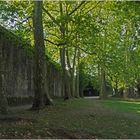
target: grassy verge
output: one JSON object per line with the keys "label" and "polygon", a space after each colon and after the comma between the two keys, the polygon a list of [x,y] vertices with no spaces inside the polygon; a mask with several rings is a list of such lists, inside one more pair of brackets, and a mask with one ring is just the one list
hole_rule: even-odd
{"label": "grassy verge", "polygon": [[101,102],[108,106],[114,109],[117,109],[119,111],[132,112],[136,113],[140,113],[140,101],[136,100],[137,101],[133,100],[122,100],[118,99],[114,100],[110,99],[112,100],[105,100]]}
{"label": "grassy verge", "polygon": [[70,139],[71,138],[102,138],[127,138],[125,139],[132,138],[140,138],[140,114],[133,109],[129,106],[138,107],[140,104],[135,104],[122,102],[111,100],[106,100],[84,99],[76,99],[64,102],[63,100],[59,99],[54,101],[55,105],[47,108],[38,112],[39,111],[30,111],[25,108],[17,108],[11,109],[10,114],[6,116],[0,116],[0,138],[26,138],[24,139],[31,138],[66,138]]}

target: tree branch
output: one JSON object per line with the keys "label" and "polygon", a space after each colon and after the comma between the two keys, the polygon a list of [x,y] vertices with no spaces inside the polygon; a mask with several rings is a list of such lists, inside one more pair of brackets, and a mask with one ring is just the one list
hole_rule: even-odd
{"label": "tree branch", "polygon": [[[47,39],[45,39],[43,40],[57,46],[63,46],[67,44],[66,42],[59,43],[55,43]],[[73,46],[71,47],[78,48],[85,53],[90,55],[94,55],[98,53],[94,52],[88,52],[87,50],[83,49],[78,46]],[[69,48],[67,47],[69,46],[65,47],[65,48]]]}
{"label": "tree branch", "polygon": [[49,12],[48,10],[47,10],[43,7],[44,12],[47,13],[47,14],[54,23],[60,27],[60,25],[56,20]]}
{"label": "tree branch", "polygon": [[55,43],[47,39],[45,39],[43,40],[57,46],[62,46],[66,45],[66,42],[59,43]]}
{"label": "tree branch", "polygon": [[98,54],[95,52],[88,52],[87,50],[83,49],[78,46],[73,46],[74,48],[78,48],[82,51],[86,53],[86,54],[93,55]]}
{"label": "tree branch", "polygon": [[99,3],[103,1],[99,1],[95,6],[90,9],[85,13],[84,12],[83,17],[85,15],[92,10],[96,8]]}
{"label": "tree branch", "polygon": [[45,41],[57,46],[58,46],[58,44],[51,41],[47,39],[44,39]]}
{"label": "tree branch", "polygon": [[54,33],[47,33],[51,36],[53,36],[59,39],[61,38]]}
{"label": "tree branch", "polygon": [[79,5],[68,14],[70,16],[71,15],[84,4],[86,1],[82,1]]}

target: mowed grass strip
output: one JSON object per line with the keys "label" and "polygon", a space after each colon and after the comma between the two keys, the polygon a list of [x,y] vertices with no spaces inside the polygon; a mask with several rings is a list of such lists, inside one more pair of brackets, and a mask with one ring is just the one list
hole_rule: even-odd
{"label": "mowed grass strip", "polygon": [[[131,102],[133,103],[116,100],[106,100],[84,99],[75,99],[68,101],[63,101],[63,99],[54,99],[54,105],[50,106],[43,110],[39,111],[31,111],[22,108],[22,110],[18,109],[11,109],[11,111],[5,118],[10,116],[12,118],[21,118],[19,119],[12,119],[12,121],[4,120],[0,119],[0,138],[69,138],[67,139],[74,138],[80,139],[83,138],[88,138],[86,139],[93,138],[121,138],[119,139],[126,138],[124,139],[132,138],[130,139],[136,138],[140,139],[140,114],[136,111],[139,106],[139,103]],[[134,109],[135,106],[137,109]]]}
{"label": "mowed grass strip", "polygon": [[120,111],[132,112],[136,113],[140,113],[140,100],[139,102],[136,100],[137,101],[133,100],[134,101],[129,100],[131,101],[127,100],[129,101],[123,100],[118,100],[120,99],[114,100],[110,100],[112,99],[108,100],[103,100],[102,102],[107,105],[111,107],[112,108],[116,109]]}

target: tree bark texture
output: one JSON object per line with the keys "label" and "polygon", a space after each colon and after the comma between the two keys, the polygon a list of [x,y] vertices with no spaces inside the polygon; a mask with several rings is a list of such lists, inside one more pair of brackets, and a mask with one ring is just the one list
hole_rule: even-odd
{"label": "tree bark texture", "polygon": [[34,1],[34,11],[33,18],[34,36],[34,44],[35,48],[34,59],[34,95],[34,99],[32,108],[35,109],[40,109],[44,107],[46,103],[47,104],[51,104],[51,100],[46,89],[46,79],[45,81],[46,75],[46,65],[45,52],[44,37],[43,32],[42,15],[42,9],[43,5],[42,1]]}
{"label": "tree bark texture", "polygon": [[107,94],[106,83],[105,75],[105,71],[101,66],[100,73],[100,98],[102,99],[107,98]]}
{"label": "tree bark texture", "polygon": [[[68,90],[69,86],[68,79],[68,77],[66,73],[66,57],[65,59],[66,55],[66,51],[65,46],[62,46],[62,48],[60,48],[60,59],[62,70],[62,94],[64,95],[64,99],[68,99],[70,98],[70,94],[69,91],[71,90]],[[66,31],[65,26],[66,26],[64,21],[62,21],[60,25],[61,39],[63,42],[65,39],[65,35]],[[62,18],[64,14],[63,11],[63,6],[61,0],[60,2],[60,14]]]}

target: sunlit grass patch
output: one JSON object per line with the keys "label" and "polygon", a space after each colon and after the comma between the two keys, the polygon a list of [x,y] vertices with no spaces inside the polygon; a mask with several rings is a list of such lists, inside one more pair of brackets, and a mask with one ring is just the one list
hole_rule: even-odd
{"label": "sunlit grass patch", "polygon": [[124,101],[126,100],[122,101],[124,100],[105,100],[101,102],[108,106],[112,108],[117,109],[121,111],[125,111],[139,113],[140,111],[140,102],[128,101]]}

